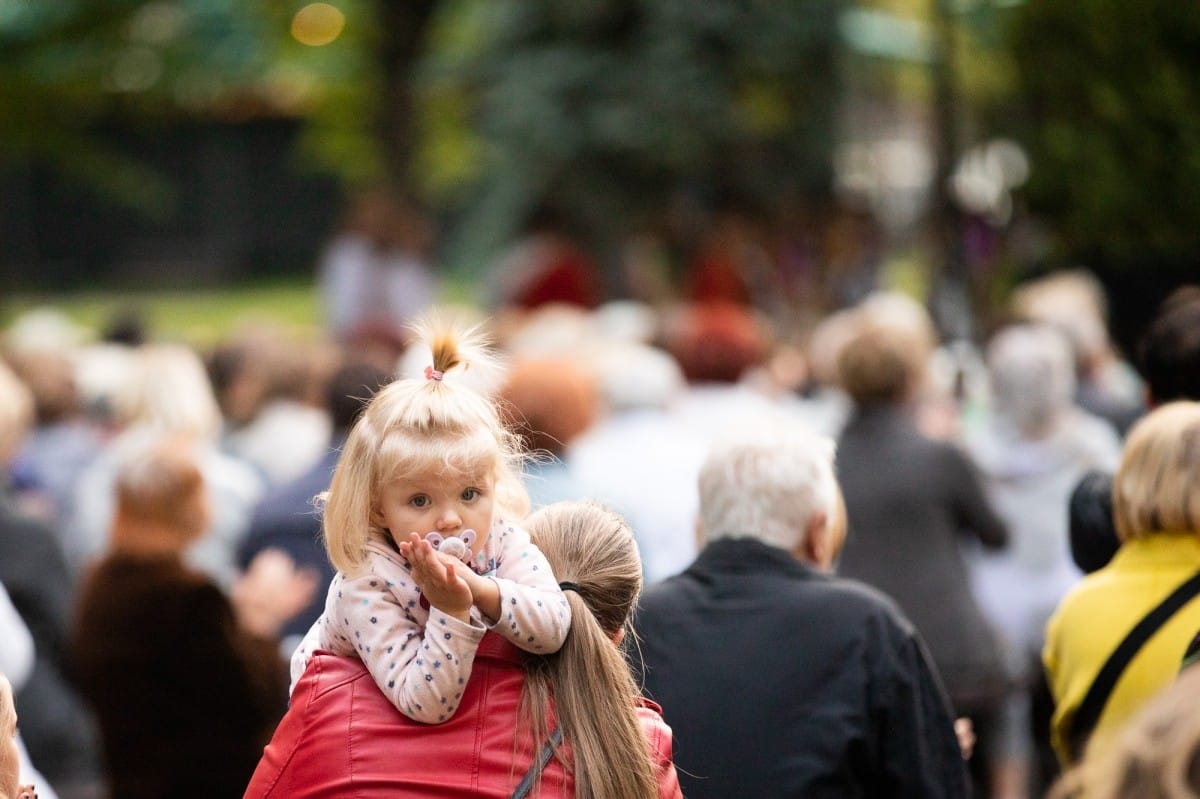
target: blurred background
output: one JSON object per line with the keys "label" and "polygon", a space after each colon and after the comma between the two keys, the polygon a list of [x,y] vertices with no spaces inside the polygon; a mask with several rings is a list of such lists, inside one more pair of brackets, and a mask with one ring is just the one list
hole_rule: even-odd
{"label": "blurred background", "polygon": [[926,300],[947,335],[976,335],[1014,284],[1054,269],[1083,267],[1098,276],[1113,298],[1110,321],[1116,341],[1127,346],[1169,288],[1200,273],[1200,5],[1176,0],[811,0],[779,3],[748,0],[338,0],[326,4],[286,0],[59,0],[53,3],[0,0],[0,324],[43,301],[58,304],[89,320],[132,306],[192,338],[218,336],[226,319],[254,310],[312,326],[328,315],[315,292],[323,250],[368,196],[388,196],[405,249],[435,270],[441,293],[484,303],[485,278],[505,249],[539,226],[569,234],[598,267],[604,297],[656,301],[675,293],[712,239],[753,243],[774,275],[773,310],[802,324],[883,286]]}
{"label": "blurred background", "polygon": [[[364,388],[426,367],[406,324],[436,304],[485,318],[514,367],[502,383],[475,370],[479,387],[500,392],[546,457],[528,470],[535,504],[590,495],[620,509],[638,535],[648,583],[684,568],[694,555],[695,477],[709,438],[734,419],[788,412],[835,436],[855,411],[839,370],[842,351],[870,324],[912,362],[913,407],[923,435],[972,445],[1016,541],[993,573],[979,550],[965,553],[990,624],[1026,619],[1005,629],[1003,686],[977,724],[977,795],[1005,799],[1039,797],[1056,774],[1038,655],[1046,617],[1083,568],[1068,546],[1067,494],[1084,475],[1108,479],[1125,432],[1153,400],[1192,394],[1156,388],[1136,345],[1161,306],[1192,327],[1200,282],[1200,2],[1181,0],[0,0],[0,501],[15,493],[23,512],[48,526],[39,551],[0,518],[0,584],[31,623],[39,663],[18,695],[23,741],[61,799],[103,799],[108,772],[70,684],[68,657],[96,649],[68,638],[69,604],[83,574],[108,548],[121,447],[164,429],[199,439],[218,516],[188,555],[232,600],[282,596],[270,552],[285,548],[292,567],[329,569],[309,500],[325,487]],[[226,742],[233,733],[190,737],[178,762],[161,757],[165,732],[146,722],[148,753],[133,752],[129,764],[236,762],[195,752],[190,741]],[[284,661],[323,605],[323,583],[311,615],[279,613],[272,631]],[[1186,336],[1168,347],[1170,325],[1156,345],[1186,388]],[[219,724],[203,697],[169,680],[165,694]],[[967,584],[958,572],[897,569],[917,583]],[[1013,321],[1050,325],[1054,337],[1016,328]],[[91,703],[120,695],[102,678]],[[985,659],[963,635],[943,640]],[[37,695],[57,690],[66,712]],[[965,594],[945,607],[973,612]],[[117,630],[142,631],[115,612]],[[243,734],[253,759],[262,742]],[[127,724],[121,699],[110,718]]]}

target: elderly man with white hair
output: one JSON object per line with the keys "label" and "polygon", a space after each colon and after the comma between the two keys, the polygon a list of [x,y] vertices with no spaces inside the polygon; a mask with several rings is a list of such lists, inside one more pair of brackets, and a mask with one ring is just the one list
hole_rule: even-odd
{"label": "elderly man with white hair", "polygon": [[675,732],[675,759],[685,795],[692,799],[740,796],[805,798],[871,796],[938,798],[968,796],[968,782],[950,705],[918,633],[892,601],[870,587],[829,574],[845,533],[844,510],[834,468],[832,442],[784,419],[772,419],[713,446],[699,475],[701,552],[685,572],[646,589],[635,619],[643,661],[644,686]]}

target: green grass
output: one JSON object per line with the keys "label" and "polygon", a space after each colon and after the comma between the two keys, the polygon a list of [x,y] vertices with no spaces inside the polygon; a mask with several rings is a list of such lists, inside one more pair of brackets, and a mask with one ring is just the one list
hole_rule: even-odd
{"label": "green grass", "polygon": [[132,310],[142,318],[151,339],[183,341],[201,347],[211,345],[242,325],[254,322],[270,322],[305,335],[317,335],[320,331],[319,299],[312,281],[220,289],[73,292],[61,294],[17,294],[0,298],[0,326],[6,329],[22,314],[37,308],[52,308],[62,312],[75,323],[96,332],[101,330],[120,312]]}
{"label": "green grass", "polygon": [[[186,342],[200,348],[206,348],[220,341],[242,325],[260,322],[275,324],[306,339],[316,338],[323,333],[319,294],[313,280],[298,278],[289,281],[214,289],[172,290],[105,290],[52,293],[15,293],[0,297],[0,335],[21,315],[38,308],[53,308],[65,314],[70,320],[98,335],[118,313],[133,310],[143,319],[150,340]],[[463,280],[447,279],[441,287],[442,302],[453,303],[470,303],[469,286]]]}

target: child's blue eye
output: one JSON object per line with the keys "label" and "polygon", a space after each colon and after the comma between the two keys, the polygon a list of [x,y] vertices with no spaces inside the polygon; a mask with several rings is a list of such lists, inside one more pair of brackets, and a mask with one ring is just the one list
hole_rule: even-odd
{"label": "child's blue eye", "polygon": [[416,495],[409,501],[414,507],[421,508],[427,507],[429,503],[429,498],[423,495]]}
{"label": "child's blue eye", "polygon": [[466,488],[462,493],[462,499],[469,501],[477,498],[480,494],[479,490],[475,488]]}

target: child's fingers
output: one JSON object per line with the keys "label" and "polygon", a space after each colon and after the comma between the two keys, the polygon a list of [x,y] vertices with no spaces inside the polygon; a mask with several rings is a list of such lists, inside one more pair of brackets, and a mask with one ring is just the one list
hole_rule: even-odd
{"label": "child's fingers", "polygon": [[421,539],[417,533],[411,532],[407,539],[401,539],[397,540],[397,548],[403,557],[410,559],[415,551]]}

